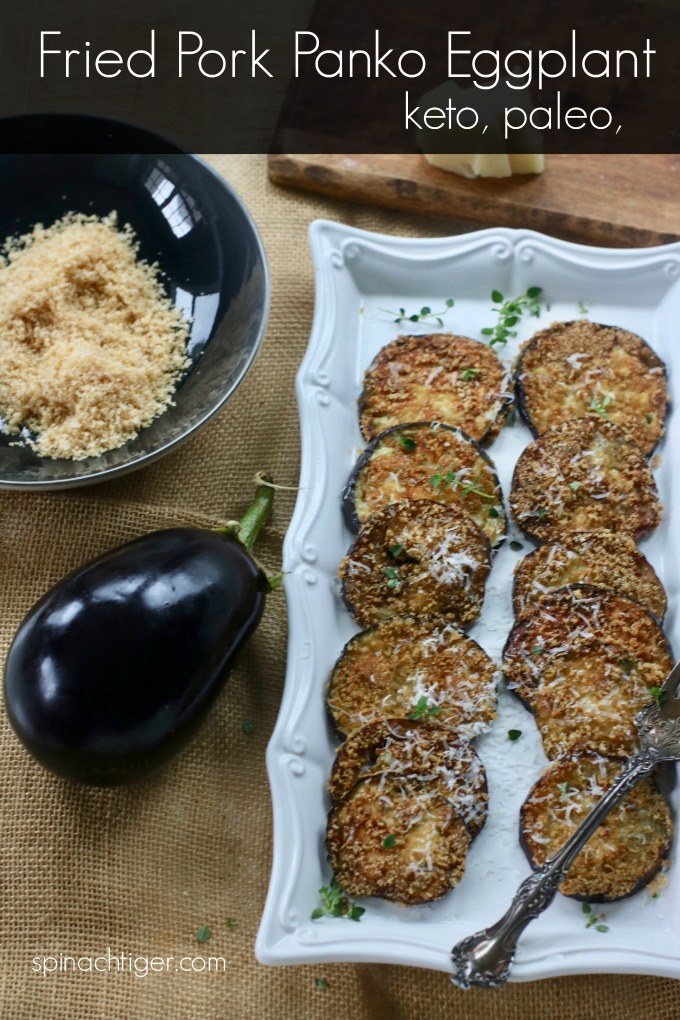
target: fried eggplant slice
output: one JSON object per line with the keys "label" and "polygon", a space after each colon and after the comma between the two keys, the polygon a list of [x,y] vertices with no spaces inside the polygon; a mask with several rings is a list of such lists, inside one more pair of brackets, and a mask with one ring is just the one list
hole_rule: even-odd
{"label": "fried eggplant slice", "polygon": [[328,820],[326,843],[328,858],[339,886],[350,896],[378,896],[405,905],[414,905],[438,899],[458,884],[463,875],[471,839],[465,824],[446,798],[419,783],[410,784],[391,777],[378,777],[359,782],[343,801],[332,808]]}
{"label": "fried eggplant slice", "polygon": [[389,429],[376,438],[366,449],[355,466],[344,493],[343,508],[347,525],[355,531],[377,510],[396,501],[427,499],[447,505],[458,506],[472,517],[495,548],[505,534],[507,525],[501,491],[494,465],[478,445],[459,429],[432,422],[417,422]]}
{"label": "fried eggplant slice", "polygon": [[605,417],[620,427],[638,443],[644,453],[649,454],[662,436],[669,397],[664,363],[641,337],[626,330],[582,320],[559,322],[534,334],[523,347],[517,363],[515,377],[518,408],[535,436],[569,419],[597,416]]}
{"label": "fried eggplant slice", "polygon": [[438,421],[458,427],[478,442],[489,441],[497,435],[512,401],[511,384],[507,373],[494,351],[485,343],[466,337],[443,333],[421,336],[401,336],[382,348],[365,374],[359,413],[362,436],[369,441],[393,425],[423,420]]}
{"label": "fried eggplant slice", "polygon": [[656,618],[645,608],[629,597],[590,585],[570,585],[547,596],[533,612],[526,614],[515,623],[505,645],[502,668],[509,687],[527,707],[532,708],[536,689],[551,658],[566,652],[577,643],[597,642],[624,647],[636,661],[639,669],[662,669],[664,677],[670,671],[673,661],[669,644]]}
{"label": "fried eggplant slice", "polygon": [[[669,853],[672,837],[672,822],[669,807],[651,779],[645,779],[636,785],[610,813],[576,858],[559,889],[564,895],[589,902],[611,902],[629,896],[647,884],[658,873]],[[532,866],[536,870],[559,849],[618,776],[623,763],[622,759],[584,755],[552,761],[532,790],[520,810],[520,841]]]}
{"label": "fried eggplant slice", "polygon": [[356,731],[338,750],[328,783],[331,802],[337,803],[346,797],[357,783],[367,778],[385,776],[422,784],[447,799],[464,821],[472,838],[481,831],[487,815],[488,789],[485,770],[479,757],[470,743],[460,738],[453,729],[436,723],[394,718],[373,722]]}
{"label": "fried eggplant slice", "polygon": [[599,530],[565,532],[549,544],[543,545],[522,559],[517,565],[514,577],[513,604],[516,617],[532,610],[544,597],[556,589],[574,583],[586,583],[608,588],[634,598],[647,608],[661,621],[666,611],[666,593],[653,568],[638,548],[630,536]]}
{"label": "fried eggplant slice", "polygon": [[536,721],[547,757],[551,759],[586,752],[627,757],[639,749],[639,737],[635,722],[636,714],[652,700],[666,678],[665,664],[657,663],[643,663],[623,647],[591,642],[577,645],[567,651],[550,658],[535,692],[533,703]]}
{"label": "fried eggplant slice", "polygon": [[529,444],[519,457],[514,472],[510,496],[511,515],[524,531],[542,541],[552,541],[565,532],[603,529],[637,538],[654,529],[659,522],[661,511],[656,486],[646,459],[635,441],[613,423],[600,419],[581,418],[568,421],[550,429]]}
{"label": "fried eggplant slice", "polygon": [[445,619],[397,616],[382,622],[355,636],[347,643],[331,674],[327,691],[327,707],[335,726],[341,735],[350,735],[367,723],[390,717],[413,717],[436,721],[454,729],[462,737],[469,739],[489,729],[495,716],[498,670],[496,665],[475,641]]}
{"label": "fried eggplant slice", "polygon": [[357,537],[340,565],[339,574],[343,598],[353,618],[364,628],[396,615],[441,615],[460,625],[472,623],[481,613],[485,584],[491,566],[491,552],[487,538],[471,518],[458,508],[424,500],[414,500],[409,502],[393,503],[373,515]]}

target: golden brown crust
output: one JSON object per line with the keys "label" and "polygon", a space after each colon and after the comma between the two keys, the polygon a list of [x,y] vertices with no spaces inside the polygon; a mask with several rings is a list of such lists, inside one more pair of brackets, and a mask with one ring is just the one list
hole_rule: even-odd
{"label": "golden brown crust", "polygon": [[476,620],[481,611],[485,584],[490,568],[490,546],[484,534],[470,517],[459,509],[426,500],[391,504],[373,515],[353,543],[339,570],[343,597],[355,620],[366,627],[395,615],[441,615],[458,624],[467,624]]}
{"label": "golden brown crust", "polygon": [[618,327],[603,325],[582,320],[557,323],[534,334],[524,346],[517,364],[516,377],[518,407],[536,436],[567,419],[601,416],[613,422],[635,439],[645,453],[650,453],[663,433],[668,397],[664,364],[641,337]]}
{"label": "golden brown crust", "polygon": [[428,790],[421,784],[410,784],[387,776],[363,781],[356,785],[348,796],[331,810],[327,830],[326,845],[330,864],[339,886],[350,896],[378,896],[406,905],[412,905],[440,898],[458,883],[463,876],[470,839],[466,826],[445,798]]}
{"label": "golden brown crust", "polygon": [[534,608],[540,601],[557,588],[576,583],[583,583],[601,586],[634,598],[662,620],[666,609],[666,593],[653,568],[639,550],[630,536],[600,530],[567,532],[561,533],[553,542],[540,547],[522,559],[515,569],[513,596],[514,611],[518,617]]}
{"label": "golden brown crust", "polygon": [[[659,870],[669,852],[672,838],[672,821],[668,806],[650,778],[641,782],[615,807],[576,858],[560,888],[562,894],[592,902],[614,901],[630,895],[649,882]],[[595,756],[581,756],[553,761],[532,789],[521,810],[521,842],[535,870],[558,850],[620,773],[623,761]]]}
{"label": "golden brown crust", "polygon": [[506,532],[506,522],[502,494],[494,466],[486,454],[467,436],[459,430],[430,422],[418,422],[399,427],[382,434],[367,449],[355,467],[346,494],[346,513],[355,526],[364,524],[372,513],[390,503],[410,499],[428,499],[449,506],[458,506],[471,516],[495,546]]}
{"label": "golden brown crust", "polygon": [[628,757],[639,749],[639,738],[634,716],[653,699],[653,689],[661,686],[666,678],[665,663],[642,663],[625,648],[593,642],[581,644],[549,660],[534,695],[533,706],[545,753],[549,759],[585,752]]}
{"label": "golden brown crust", "polygon": [[391,426],[414,421],[439,421],[461,428],[476,441],[491,440],[498,432],[512,397],[509,377],[495,353],[488,345],[464,336],[439,333],[423,336],[402,336],[383,347],[365,374],[360,410],[360,428],[365,439],[370,440]]}
{"label": "golden brown crust", "polygon": [[638,537],[655,528],[660,520],[661,509],[655,484],[647,462],[637,444],[616,425],[599,419],[574,419],[550,429],[528,445],[520,456],[515,468],[509,500],[512,516],[523,530],[543,541],[548,541],[565,532],[602,529]]}
{"label": "golden brown crust", "polygon": [[434,723],[392,718],[370,723],[358,730],[342,744],[337,753],[328,784],[331,801],[337,803],[347,796],[358,782],[371,777],[390,776],[414,783],[425,784],[450,802],[465,823],[472,838],[480,832],[487,814],[488,792],[485,770],[471,744],[460,738],[452,728]]}
{"label": "golden brown crust", "polygon": [[506,642],[502,667],[510,688],[528,705],[532,705],[535,691],[552,656],[567,651],[577,643],[598,642],[622,647],[640,663],[660,668],[666,676],[672,666],[672,657],[668,643],[658,623],[649,611],[628,597],[592,586],[576,585],[560,589],[545,598],[539,606],[516,622]]}
{"label": "golden brown crust", "polygon": [[415,712],[455,729],[459,735],[469,739],[488,729],[495,717],[497,666],[477,644],[445,619],[406,617],[393,617],[352,638],[346,646],[331,675],[326,703],[335,725],[341,734],[350,734],[371,721],[392,716],[406,717]]}

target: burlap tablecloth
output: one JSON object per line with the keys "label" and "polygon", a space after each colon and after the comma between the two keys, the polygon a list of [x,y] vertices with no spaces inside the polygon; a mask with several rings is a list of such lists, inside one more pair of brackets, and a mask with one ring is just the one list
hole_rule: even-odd
{"label": "burlap tablecloth", "polygon": [[[268,884],[271,859],[271,813],[264,751],[276,718],[284,680],[286,616],[283,594],[271,596],[262,625],[197,740],[169,767],[150,780],[114,790],[79,788],[53,778],[29,759],[0,713],[2,863],[0,1015],[4,1020],[200,1020],[301,1017],[358,1020],[454,1017],[489,1020],[558,1017],[564,1020],[675,1020],[680,1014],[680,982],[636,976],[584,976],[509,986],[498,992],[460,992],[440,973],[391,966],[361,964],[268,969],[255,961],[254,942]],[[211,160],[245,199],[261,231],[272,271],[273,300],[265,341],[252,370],[224,412],[200,434],[167,459],[123,480],[64,494],[1,493],[0,566],[0,656],[25,611],[47,586],[87,557],[149,529],[177,522],[212,524],[241,513],[250,496],[254,470],[270,469],[280,483],[296,484],[299,464],[299,432],[293,380],[308,340],[313,308],[313,273],[305,233],[310,220],[320,215],[387,232],[420,235],[452,232],[452,225],[363,209],[276,189],[267,182],[264,156],[215,156]],[[184,957],[226,959],[225,973],[166,970],[141,976],[129,971],[129,959]],[[272,521],[259,546],[260,557],[273,568],[280,562],[281,542],[293,509],[294,494],[278,493]],[[72,972],[66,957],[99,962],[97,972]],[[195,933],[205,924],[211,939],[200,944]],[[54,958],[46,967],[66,967],[43,976],[43,957]],[[243,721],[252,720],[254,731],[244,733]]]}

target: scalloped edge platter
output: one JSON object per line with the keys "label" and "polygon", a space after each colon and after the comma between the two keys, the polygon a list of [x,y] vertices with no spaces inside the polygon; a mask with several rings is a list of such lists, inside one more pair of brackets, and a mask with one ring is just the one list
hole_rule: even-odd
{"label": "scalloped edge platter", "polygon": [[[515,337],[500,354],[510,367],[522,340],[554,320],[578,318],[584,305],[593,321],[618,324],[642,335],[667,363],[673,404],[680,393],[680,244],[636,250],[593,248],[561,241],[531,231],[498,229],[424,240],[373,234],[327,221],[316,221],[309,227],[316,282],[316,303],[311,339],[296,381],[302,436],[301,489],[284,545],[289,631],[286,682],[279,715],[266,755],[275,817],[272,877],[256,945],[258,960],[268,964],[335,962],[396,963],[450,972],[449,951],[458,940],[496,921],[530,869],[518,843],[518,809],[546,763],[532,717],[500,685],[498,718],[490,732],[475,741],[489,778],[490,806],[487,824],[471,848],[465,875],[459,886],[437,903],[405,909],[377,899],[362,901],[367,910],[358,924],[344,918],[309,919],[330,874],[323,847],[328,804],[326,782],[335,751],[323,704],[324,685],[335,659],[356,629],[341,603],[336,580],[337,566],[352,540],[341,515],[341,492],[362,444],[356,416],[363,372],[379,349],[401,332],[430,332],[439,327],[417,322],[408,331],[393,322],[399,310],[443,309],[449,297],[456,305],[443,316],[444,329],[481,339],[480,329],[495,324],[490,295],[493,288],[509,298],[539,285],[548,306],[539,319],[523,317]],[[665,882],[605,908],[607,933],[587,929],[581,903],[560,896],[522,935],[511,980],[519,981],[582,973],[633,973],[680,977],[680,870],[673,867],[674,846]],[[665,509],[662,525],[642,546],[666,587],[670,604],[664,628],[676,651],[680,648],[680,574],[673,561],[672,534],[680,529],[680,473],[672,471],[671,450],[680,448],[680,416],[671,414],[655,472]],[[513,566],[533,545],[512,527],[507,538],[520,540],[524,550],[514,552],[507,541],[495,557],[481,617],[470,632],[498,663],[512,620],[510,595]],[[506,427],[488,451],[496,465],[506,499],[515,462],[531,436],[519,421]],[[680,799],[675,789],[670,794],[676,820]],[[522,730],[521,739],[508,741],[510,728]]]}

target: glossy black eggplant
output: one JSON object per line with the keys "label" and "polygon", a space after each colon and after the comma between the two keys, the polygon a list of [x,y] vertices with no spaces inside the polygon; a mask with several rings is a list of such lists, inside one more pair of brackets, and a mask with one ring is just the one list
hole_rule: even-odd
{"label": "glossy black eggplant", "polygon": [[5,669],[5,703],[12,726],[33,757],[50,771],[71,780],[96,785],[116,785],[144,776],[172,758],[195,732],[221,689],[231,663],[259,623],[271,582],[248,549],[271,503],[272,488],[263,486],[245,519],[241,542],[228,528],[224,532],[182,527],[153,532],[108,552],[71,573],[37,601],[20,626],[9,651]]}

